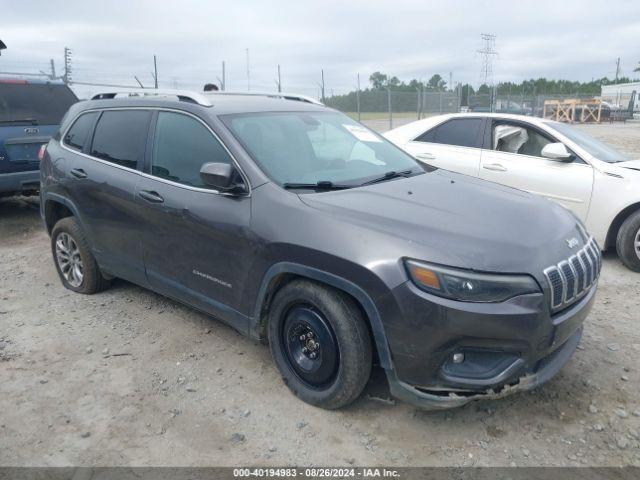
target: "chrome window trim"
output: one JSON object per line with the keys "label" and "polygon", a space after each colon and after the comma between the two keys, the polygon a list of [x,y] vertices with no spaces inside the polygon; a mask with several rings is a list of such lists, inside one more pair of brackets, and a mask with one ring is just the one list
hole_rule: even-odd
{"label": "chrome window trim", "polygon": [[[219,136],[198,116],[182,110],[164,107],[149,107],[101,107],[84,110],[78,113],[69,124],[61,136],[60,145],[63,149],[75,154],[80,155],[91,160],[148,178],[159,181],[163,183],[193,191],[224,196],[231,196],[235,197],[242,196],[251,197],[252,188],[247,176],[239,163]],[[240,173],[242,178],[248,189],[248,192],[241,194],[234,194],[211,189],[190,186],[159,177],[134,169],[113,163],[73,149],[64,142],[67,133],[81,115],[92,112],[115,111],[126,111],[129,110],[164,111],[186,115],[191,117],[203,124],[205,127],[223,147]]]}

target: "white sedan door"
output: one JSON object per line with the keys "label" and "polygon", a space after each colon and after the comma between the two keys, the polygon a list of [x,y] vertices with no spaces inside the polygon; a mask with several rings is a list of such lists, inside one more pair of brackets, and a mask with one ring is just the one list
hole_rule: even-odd
{"label": "white sedan door", "polygon": [[[556,142],[556,139],[530,125],[497,120],[493,120],[493,125],[486,126],[492,128],[492,141],[491,148],[482,150],[480,166],[480,178],[506,185],[546,197],[561,204],[575,213],[581,220],[586,221],[591,198],[593,183],[593,168],[576,157],[570,162],[543,158],[540,151],[546,144]],[[516,146],[516,151],[502,151],[511,147],[499,144],[495,145],[495,127],[507,125],[520,127],[526,129],[526,143]]]}
{"label": "white sedan door", "polygon": [[455,118],[445,121],[402,146],[406,151],[420,161],[441,168],[477,177],[479,169],[481,151],[483,118]]}

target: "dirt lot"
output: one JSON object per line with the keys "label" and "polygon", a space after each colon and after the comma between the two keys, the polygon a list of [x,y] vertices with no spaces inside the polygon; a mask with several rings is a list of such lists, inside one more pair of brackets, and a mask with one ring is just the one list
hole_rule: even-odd
{"label": "dirt lot", "polygon": [[[384,379],[375,376],[361,399],[347,409],[328,413],[295,400],[280,380],[266,346],[254,343],[212,319],[126,282],[116,282],[110,290],[95,296],[82,296],[65,290],[58,280],[49,251],[49,240],[40,223],[35,201],[20,199],[0,200],[0,465],[301,465],[370,464],[454,466],[471,465],[640,465],[640,275],[626,270],[612,254],[606,257],[596,304],[586,324],[584,340],[575,356],[555,379],[536,391],[492,402],[478,402],[457,410],[437,413],[422,412],[404,403],[389,404],[376,398],[386,398]],[[640,157],[640,124],[582,127]]]}

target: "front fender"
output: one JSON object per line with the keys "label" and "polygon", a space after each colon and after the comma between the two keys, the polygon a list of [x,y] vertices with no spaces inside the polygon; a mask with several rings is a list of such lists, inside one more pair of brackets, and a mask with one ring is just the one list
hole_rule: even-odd
{"label": "front fender", "polygon": [[360,287],[351,281],[331,273],[306,265],[290,262],[280,262],[271,266],[265,274],[262,280],[250,325],[250,334],[255,337],[259,336],[261,313],[263,304],[266,300],[273,282],[279,275],[290,274],[311,279],[331,286],[347,293],[358,301],[367,315],[376,346],[381,366],[387,370],[392,369],[392,358],[379,311],[371,296]]}

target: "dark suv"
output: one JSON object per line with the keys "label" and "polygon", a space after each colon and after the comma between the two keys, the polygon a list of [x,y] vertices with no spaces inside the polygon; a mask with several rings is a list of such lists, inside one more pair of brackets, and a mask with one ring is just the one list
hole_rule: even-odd
{"label": "dark suv", "polygon": [[29,80],[18,78],[0,77],[0,196],[7,196],[21,193],[25,194],[37,192],[39,185],[39,161],[38,154],[41,146],[45,145],[58,129],[63,116],[72,104],[78,99],[68,86],[59,81]]}
{"label": "dark suv", "polygon": [[253,338],[268,340],[276,364],[289,388],[304,401],[326,408],[342,407],[360,396],[375,362],[385,369],[392,394],[424,408],[445,408],[535,387],[552,377],[567,362],[580,340],[583,322],[593,303],[601,262],[599,248],[571,212],[537,196],[459,174],[423,166],[382,137],[336,111],[300,98],[216,94],[208,96],[182,93],[122,99],[106,93],[72,107],[58,134],[49,142],[41,168],[41,213],[50,234],[54,262],[64,286],[79,293],[94,293],[106,288],[113,277],[120,277],[190,305],[221,320]]}

